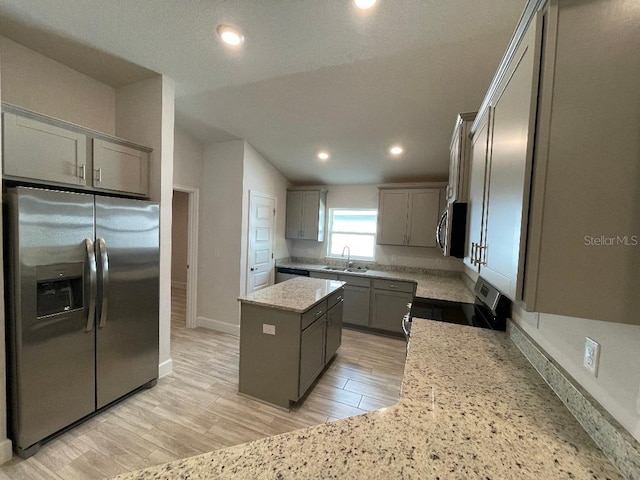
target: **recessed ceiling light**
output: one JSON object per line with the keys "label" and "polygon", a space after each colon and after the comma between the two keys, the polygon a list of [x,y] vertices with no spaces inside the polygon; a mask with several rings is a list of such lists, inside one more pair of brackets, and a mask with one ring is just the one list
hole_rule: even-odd
{"label": "recessed ceiling light", "polygon": [[320,160],[324,161],[328,159],[329,159],[329,153],[328,153],[325,151],[320,151],[317,156]]}
{"label": "recessed ceiling light", "polygon": [[402,147],[398,145],[393,145],[389,150],[389,152],[393,155],[397,156],[403,153],[404,149]]}
{"label": "recessed ceiling light", "polygon": [[368,9],[374,6],[377,0],[354,0],[355,5],[359,8],[362,9]]}
{"label": "recessed ceiling light", "polygon": [[228,45],[233,46],[240,46],[244,41],[244,37],[240,31],[234,27],[227,25],[219,25],[217,28],[217,32],[222,41]]}

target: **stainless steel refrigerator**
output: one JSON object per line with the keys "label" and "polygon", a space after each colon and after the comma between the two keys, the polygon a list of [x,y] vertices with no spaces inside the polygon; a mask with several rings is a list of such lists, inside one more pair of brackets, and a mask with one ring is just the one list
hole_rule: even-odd
{"label": "stainless steel refrigerator", "polygon": [[36,452],[42,440],[142,386],[154,386],[158,373],[159,264],[159,209],[157,204],[144,201],[23,187],[7,189],[5,197],[5,295],[7,307],[8,385],[8,406],[10,434],[18,454],[25,458]]}

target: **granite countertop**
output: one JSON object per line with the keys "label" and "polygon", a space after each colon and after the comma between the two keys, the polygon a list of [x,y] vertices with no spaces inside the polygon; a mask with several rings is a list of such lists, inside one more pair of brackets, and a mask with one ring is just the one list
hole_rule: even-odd
{"label": "granite countertop", "polygon": [[301,313],[304,312],[318,303],[328,295],[342,287],[345,282],[334,280],[316,279],[302,276],[264,288],[255,292],[238,298],[240,302],[264,306]]}
{"label": "granite countertop", "polygon": [[331,274],[362,276],[373,278],[399,280],[417,282],[416,296],[425,298],[470,303],[474,303],[475,295],[466,286],[462,280],[459,272],[441,271],[426,271],[422,273],[411,271],[402,271],[402,267],[393,271],[370,269],[350,272],[327,270],[324,265],[289,262],[285,262],[277,265],[279,267],[295,268]]}
{"label": "granite countertop", "polygon": [[262,439],[123,475],[118,479],[209,479],[365,478],[370,479],[473,479],[618,479],[622,477],[516,347],[504,333],[414,318],[411,342],[403,380],[401,399],[395,406],[370,413]]}

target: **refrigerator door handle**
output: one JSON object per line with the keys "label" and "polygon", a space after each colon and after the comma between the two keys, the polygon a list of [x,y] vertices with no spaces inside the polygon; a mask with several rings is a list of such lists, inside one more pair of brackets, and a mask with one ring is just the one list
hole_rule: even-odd
{"label": "refrigerator door handle", "polygon": [[109,273],[109,266],[108,255],[105,240],[102,238],[98,238],[97,240],[101,266],[102,287],[101,310],[99,320],[99,327],[103,327],[106,325],[108,309],[108,295]]}
{"label": "refrigerator door handle", "polygon": [[89,304],[86,331],[90,331],[94,328],[96,308],[97,274],[96,259],[93,241],[89,238],[85,238],[85,243],[87,254],[89,273],[89,284],[90,282],[89,291]]}

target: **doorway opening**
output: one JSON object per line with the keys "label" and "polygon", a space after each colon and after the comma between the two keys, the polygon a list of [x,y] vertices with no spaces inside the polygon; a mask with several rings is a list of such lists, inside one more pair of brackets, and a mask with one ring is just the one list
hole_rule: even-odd
{"label": "doorway opening", "polygon": [[184,298],[185,324],[187,328],[196,328],[197,292],[198,219],[199,189],[191,187],[176,185],[173,190],[172,213],[173,217],[172,224],[172,289],[184,289],[184,296],[177,294],[176,299]]}

